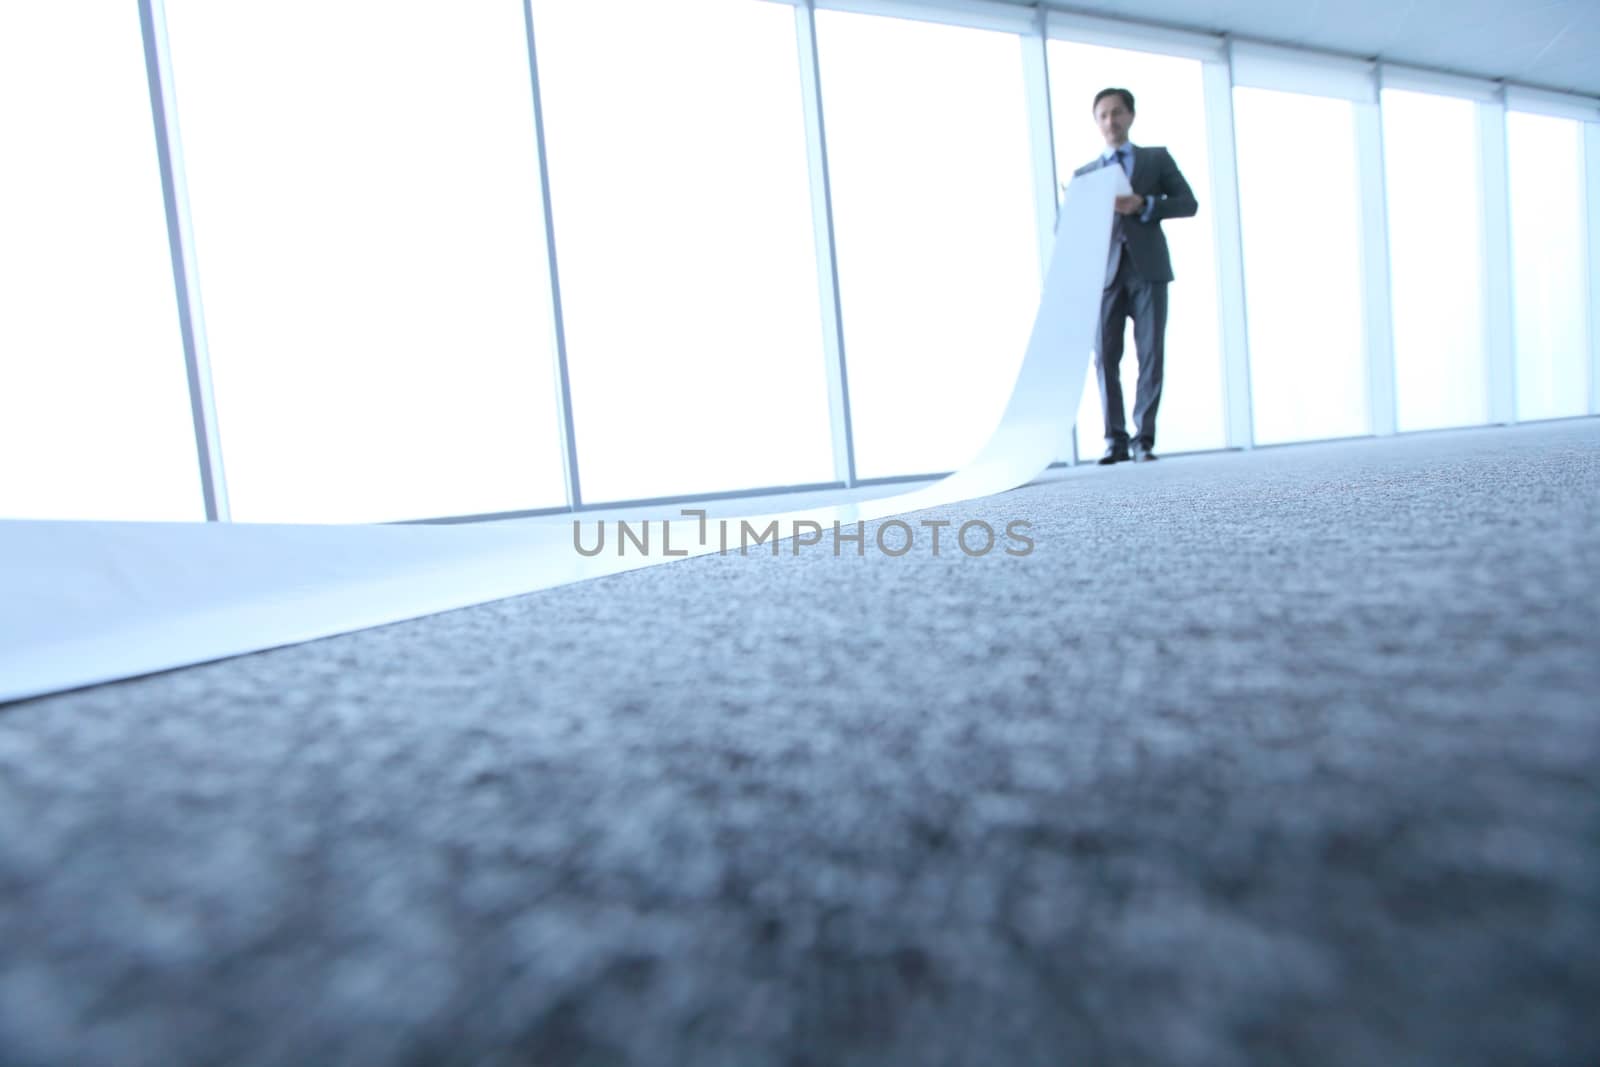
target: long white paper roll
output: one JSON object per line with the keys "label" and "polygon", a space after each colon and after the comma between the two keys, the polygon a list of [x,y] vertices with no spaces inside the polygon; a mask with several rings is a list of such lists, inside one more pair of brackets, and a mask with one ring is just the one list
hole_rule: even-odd
{"label": "long white paper roll", "polygon": [[[0,701],[13,700],[325,637],[719,550],[719,537],[675,540],[683,528],[674,521],[672,553],[584,555],[574,549],[572,519],[438,526],[0,521]],[[778,538],[843,526],[998,493],[1025,484],[1048,467],[1076,409],[1094,339],[1115,195],[1127,181],[1115,167],[1074,180],[1065,191],[1054,246],[1025,356],[1001,420],[977,455],[954,474],[925,489],[865,501],[744,518],[759,531],[776,522]]]}

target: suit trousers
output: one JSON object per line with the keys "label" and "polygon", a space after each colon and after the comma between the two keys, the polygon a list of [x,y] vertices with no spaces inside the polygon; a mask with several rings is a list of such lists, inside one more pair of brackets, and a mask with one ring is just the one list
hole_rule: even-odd
{"label": "suit trousers", "polygon": [[1154,450],[1156,421],[1162,389],[1165,327],[1167,316],[1167,282],[1147,282],[1140,277],[1126,254],[1121,254],[1112,280],[1103,291],[1096,348],[1096,367],[1101,396],[1106,444],[1126,448],[1130,437],[1125,420],[1123,391],[1120,377],[1127,318],[1132,317],[1139,372],[1133,413],[1134,435],[1145,448]]}

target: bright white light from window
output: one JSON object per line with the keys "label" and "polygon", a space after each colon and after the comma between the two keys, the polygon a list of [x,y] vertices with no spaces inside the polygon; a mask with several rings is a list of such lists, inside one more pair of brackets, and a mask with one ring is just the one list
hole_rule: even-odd
{"label": "bright white light from window", "polygon": [[794,10],[785,6],[739,0],[630,0],[601,4],[537,0],[533,6],[582,491],[586,501],[631,499],[830,481],[834,472]]}
{"label": "bright white light from window", "polygon": [[1519,420],[1581,415],[1587,411],[1588,363],[1587,303],[1583,225],[1585,195],[1579,154],[1583,149],[1581,125],[1570,119],[1513,112],[1507,114],[1516,348],[1516,407]]}
{"label": "bright white light from window", "polygon": [[564,502],[539,185],[524,23],[516,0],[443,6],[359,0],[297,0],[251,5],[169,0],[166,5],[224,456],[235,518],[254,521],[372,521],[535,508]]}
{"label": "bright white light from window", "polygon": [[1020,41],[1015,35],[822,10],[816,16],[825,120],[829,143],[838,264],[858,475],[871,477],[951,470],[961,466],[988,439],[1009,397],[1037,308],[1041,285]]}
{"label": "bright white light from window", "polygon": [[4,144],[0,200],[0,517],[194,521],[204,518],[137,6],[120,0],[70,4],[7,4],[0,8],[0,144]]}
{"label": "bright white light from window", "polygon": [[[1480,424],[1488,417],[1482,290],[1483,255],[1478,154],[1477,105],[1470,100],[1386,89],[1382,97],[1396,375],[1398,429],[1413,430]],[[1440,182],[1440,173],[1452,174],[1452,181]]]}
{"label": "bright white light from window", "polygon": [[[1091,115],[1094,94],[1110,86],[1128,88],[1135,96],[1137,116],[1129,138],[1135,145],[1168,147],[1200,203],[1199,217],[1164,222],[1176,280],[1170,287],[1162,398],[1157,426],[1160,453],[1222,448],[1226,440],[1214,230],[1208,213],[1212,204],[1202,64],[1190,59],[1051,40],[1048,50],[1058,172],[1062,180],[1106,150]],[[1095,372],[1091,365],[1077,416],[1079,456],[1098,456],[1103,450],[1103,418]],[[1137,365],[1130,322],[1121,371],[1129,430],[1136,391]]]}
{"label": "bright white light from window", "polygon": [[1252,88],[1235,88],[1235,115],[1255,440],[1263,444],[1358,435],[1369,432],[1360,248],[1361,226],[1353,103],[1343,100]]}

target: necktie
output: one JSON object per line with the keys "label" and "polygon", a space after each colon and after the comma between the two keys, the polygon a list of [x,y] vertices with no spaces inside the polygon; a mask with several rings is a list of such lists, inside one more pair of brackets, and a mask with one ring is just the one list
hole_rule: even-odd
{"label": "necktie", "polygon": [[[1117,214],[1113,220],[1112,245],[1112,256],[1108,272],[1108,285],[1115,272],[1117,260],[1120,256],[1120,245],[1125,244],[1127,240],[1124,216]],[[1122,145],[1113,152],[1112,160],[1123,169],[1125,175],[1131,178],[1127,145]]]}

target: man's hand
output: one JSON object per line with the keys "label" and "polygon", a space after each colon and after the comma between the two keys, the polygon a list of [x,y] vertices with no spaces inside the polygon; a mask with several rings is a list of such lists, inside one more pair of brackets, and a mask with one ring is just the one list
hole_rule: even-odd
{"label": "man's hand", "polygon": [[1137,195],[1118,195],[1115,201],[1115,211],[1122,215],[1137,215],[1143,212],[1145,205],[1145,197]]}

